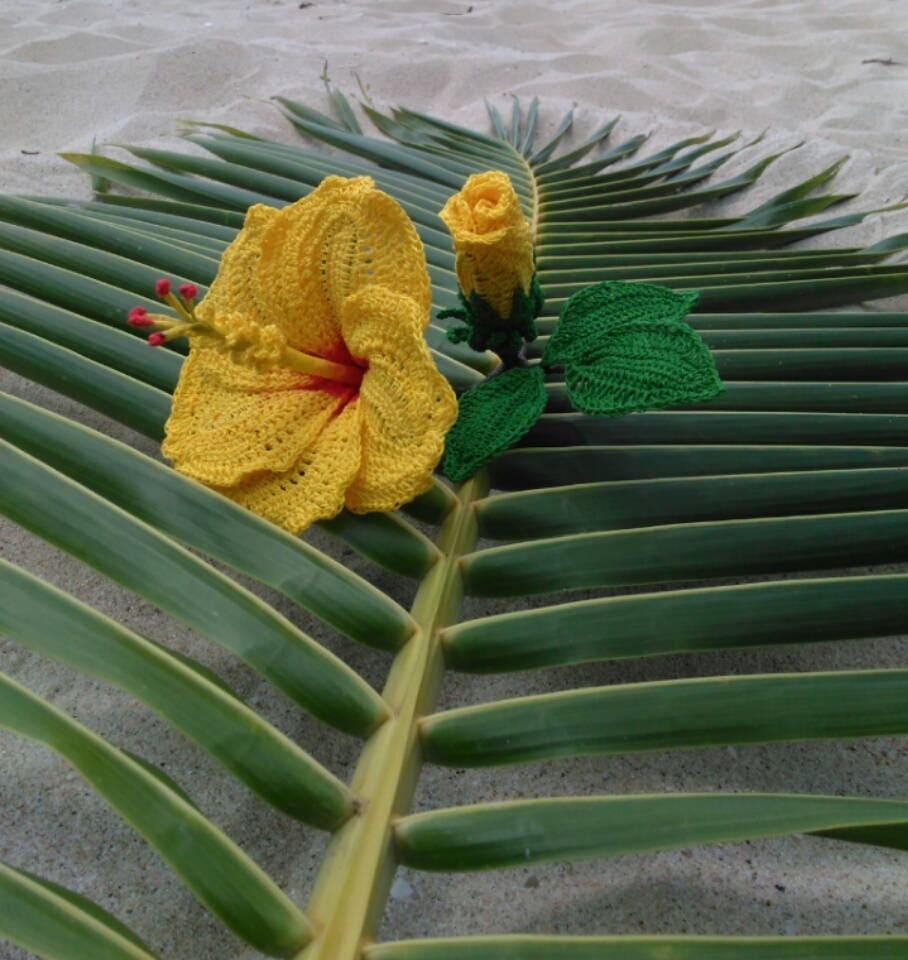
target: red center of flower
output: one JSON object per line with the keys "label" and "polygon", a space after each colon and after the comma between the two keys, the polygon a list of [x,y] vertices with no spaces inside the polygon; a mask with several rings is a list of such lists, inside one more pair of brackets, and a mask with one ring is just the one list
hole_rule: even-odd
{"label": "red center of flower", "polygon": [[344,383],[326,378],[315,376],[310,377],[311,383],[304,388],[322,391],[343,400],[345,405],[357,397],[362,379],[368,369],[368,361],[352,356],[343,340],[339,342],[323,353],[317,355],[322,358],[350,368],[353,372],[352,382]]}

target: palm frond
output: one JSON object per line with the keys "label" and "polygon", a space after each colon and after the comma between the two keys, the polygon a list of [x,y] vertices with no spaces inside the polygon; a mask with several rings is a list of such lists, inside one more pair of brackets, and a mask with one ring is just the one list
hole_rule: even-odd
{"label": "palm frond", "polygon": [[[459,391],[479,382],[497,361],[449,341],[437,313],[457,302],[453,253],[437,211],[469,174],[494,167],[509,173],[535,231],[538,272],[547,300],[532,358],[539,358],[565,298],[592,281],[632,279],[702,292],[692,323],[712,349],[728,389],[705,406],[605,420],[569,412],[563,382],[549,379],[547,413],[523,442],[456,491],[441,482],[398,515],[341,516],[321,528],[368,560],[360,574],[313,543],[291,537],[128,445],[13,396],[0,396],[0,508],[12,521],[89,565],[239,659],[320,722],[364,741],[350,782],[274,726],[204,666],[141,635],[11,562],[0,562],[0,631],[14,643],[123,690],[152,709],[276,809],[331,835],[306,908],[300,908],[161,771],[95,733],[13,679],[0,674],[0,725],[60,753],[161,855],[184,884],[228,929],[265,954],[311,960],[599,959],[901,958],[907,937],[468,937],[374,944],[396,867],[453,872],[802,834],[905,850],[908,803],[874,798],[759,792],[519,799],[410,812],[422,764],[474,767],[547,761],[560,757],[906,734],[908,671],[890,668],[682,677],[572,689],[438,710],[446,671],[501,673],[597,662],[890,636],[908,630],[907,575],[883,566],[908,560],[908,313],[859,309],[860,302],[908,292],[905,233],[868,245],[821,247],[820,238],[884,211],[854,206],[854,194],[826,192],[842,159],[732,216],[701,215],[696,207],[745,196],[785,151],[760,155],[760,139],[696,134],[649,152],[643,132],[618,137],[614,116],[572,144],[573,113],[539,146],[544,104],[487,105],[492,132],[478,133],[411,110],[362,108],[381,136],[366,134],[348,98],[327,85],[333,116],[283,97],[277,103],[309,146],[270,142],[224,125],[192,124],[185,137],[208,155],[134,147],[129,163],[92,153],[66,157],[94,179],[96,198],[0,197],[0,360],[11,370],[159,440],[182,360],[179,349],[143,350],[122,322],[127,308],[150,300],[154,278],[164,272],[205,289],[251,203],[282,205],[307,194],[326,174],[369,175],[405,207],[425,244],[436,314],[426,336],[439,368]],[[0,935],[54,960],[107,956],[147,960],[152,950],[100,907],[17,866],[0,866]],[[350,640],[394,655],[381,693],[317,637],[220,568],[257,582]],[[460,610],[465,598],[546,596],[527,609]],[[152,947],[165,937],[137,918]]]}

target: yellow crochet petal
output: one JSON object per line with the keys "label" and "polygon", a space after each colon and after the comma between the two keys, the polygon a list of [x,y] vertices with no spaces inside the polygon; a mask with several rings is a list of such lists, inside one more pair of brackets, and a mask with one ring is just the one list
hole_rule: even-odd
{"label": "yellow crochet petal", "polygon": [[208,344],[207,339],[193,345],[181,373],[167,425],[162,451],[180,471],[208,485],[229,486],[261,471],[284,472],[293,466],[302,451],[308,449],[344,403],[354,396],[356,391],[274,365],[237,363],[228,353]]}
{"label": "yellow crochet petal", "polygon": [[257,283],[268,292],[272,320],[285,332],[291,345],[301,350],[335,358],[331,351],[338,348],[340,310],[347,296],[371,284],[385,284],[409,296],[424,308],[426,325],[431,297],[423,247],[415,229],[400,206],[390,197],[376,189],[370,177],[347,179],[331,176],[305,198],[281,210],[263,238],[262,256],[257,269]]}
{"label": "yellow crochet petal", "polygon": [[449,198],[439,215],[448,228],[454,241],[456,273],[461,290],[468,296],[474,292],[489,303],[499,315],[506,318],[510,315],[514,291],[518,287],[528,294],[534,272],[532,230],[523,213],[519,199],[508,176],[500,171],[488,171],[470,176],[460,192]]}
{"label": "yellow crochet petal", "polygon": [[436,369],[422,336],[424,308],[412,299],[382,287],[371,287],[346,299],[342,316],[343,333],[351,352],[366,359],[369,365],[360,388],[363,442],[361,471],[346,493],[346,507],[355,512],[394,510],[429,488],[433,472],[443,452],[445,435],[457,417],[457,402],[452,388]]}
{"label": "yellow crochet petal", "polygon": [[263,238],[267,229],[280,214],[276,208],[260,204],[250,207],[247,211],[243,227],[223,253],[216,276],[203,300],[195,307],[199,316],[207,320],[216,314],[221,316],[242,315],[250,322],[265,325],[270,323],[267,297],[263,297],[260,287],[256,280],[256,271],[261,255]]}
{"label": "yellow crochet petal", "polygon": [[240,504],[293,533],[300,533],[317,520],[332,518],[344,507],[344,492],[359,471],[361,446],[359,402],[354,400],[343,408],[318,435],[313,444],[300,454],[292,468],[282,473],[263,474],[219,491]]}

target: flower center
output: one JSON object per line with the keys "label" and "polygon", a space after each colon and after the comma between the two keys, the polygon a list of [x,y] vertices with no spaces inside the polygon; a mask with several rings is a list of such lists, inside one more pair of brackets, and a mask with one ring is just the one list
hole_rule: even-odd
{"label": "flower center", "polygon": [[290,347],[285,347],[282,359],[283,364],[295,370],[348,386],[359,388],[366,370],[363,366],[338,362],[318,356],[298,351]]}

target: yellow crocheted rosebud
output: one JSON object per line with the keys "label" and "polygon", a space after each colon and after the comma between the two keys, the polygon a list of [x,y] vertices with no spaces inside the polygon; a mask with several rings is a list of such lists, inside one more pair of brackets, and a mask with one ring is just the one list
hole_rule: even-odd
{"label": "yellow crocheted rosebud", "polygon": [[461,191],[450,198],[440,213],[454,240],[456,274],[461,291],[467,299],[474,292],[491,305],[498,315],[506,319],[510,316],[515,290],[519,287],[528,295],[534,271],[532,233],[509,177],[501,171],[490,171],[470,176]]}
{"label": "yellow crocheted rosebud", "polygon": [[190,353],[181,370],[162,450],[180,471],[215,488],[255,512],[295,533],[317,520],[333,517],[345,506],[357,512],[394,510],[427,489],[458,410],[455,395],[434,365],[422,336],[429,320],[430,290],[423,248],[416,231],[399,205],[368,178],[329,177],[309,196],[281,210],[259,205],[248,210],[244,226],[225,252],[213,285],[192,316],[199,323],[189,331]]}

